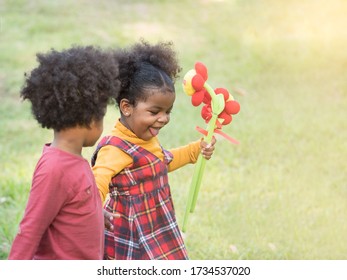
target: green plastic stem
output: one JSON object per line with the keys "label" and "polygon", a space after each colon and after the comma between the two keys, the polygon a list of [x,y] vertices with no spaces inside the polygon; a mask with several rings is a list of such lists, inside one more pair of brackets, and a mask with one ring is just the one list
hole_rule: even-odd
{"label": "green plastic stem", "polygon": [[[195,209],[196,204],[198,195],[200,188],[203,175],[206,163],[207,160],[203,157],[199,155],[195,168],[190,188],[188,196],[188,199],[185,212],[182,230],[185,233],[188,220],[189,213],[193,213]],[[205,83],[204,87],[209,93],[211,97],[212,108],[213,112],[212,117],[208,124],[207,135],[204,140],[208,143],[211,143],[214,132],[215,127],[218,116],[221,110],[214,104],[218,102],[215,92],[207,83]],[[214,113],[214,107],[218,112]],[[222,109],[223,111],[224,106],[223,104]]]}

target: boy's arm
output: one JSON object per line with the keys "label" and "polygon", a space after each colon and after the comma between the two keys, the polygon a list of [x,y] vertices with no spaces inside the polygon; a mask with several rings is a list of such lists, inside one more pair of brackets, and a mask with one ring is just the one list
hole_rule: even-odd
{"label": "boy's arm", "polygon": [[18,232],[12,245],[11,251],[9,255],[9,259],[26,260],[32,259],[37,251],[38,246],[44,233],[57,215],[69,196],[68,192],[60,182],[62,174],[53,169],[46,169],[42,168],[35,171],[33,178],[32,186],[23,218],[20,224]]}

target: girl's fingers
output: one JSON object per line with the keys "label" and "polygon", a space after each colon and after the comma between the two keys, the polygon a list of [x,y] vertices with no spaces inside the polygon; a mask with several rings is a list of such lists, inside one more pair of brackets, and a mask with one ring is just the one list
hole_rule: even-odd
{"label": "girl's fingers", "polygon": [[204,141],[201,142],[201,152],[202,156],[206,159],[210,159],[212,155],[215,148],[214,146],[216,142],[216,139],[213,135],[211,142],[212,143],[207,143]]}
{"label": "girl's fingers", "polygon": [[113,219],[115,218],[119,218],[120,216],[120,214],[114,213],[110,213],[103,209],[104,217],[104,222],[106,229],[111,230],[111,232],[114,228],[113,223]]}

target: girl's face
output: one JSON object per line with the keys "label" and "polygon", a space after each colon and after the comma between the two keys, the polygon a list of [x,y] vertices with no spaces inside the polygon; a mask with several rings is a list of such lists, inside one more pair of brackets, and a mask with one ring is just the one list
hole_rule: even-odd
{"label": "girl's face", "polygon": [[138,101],[135,106],[130,104],[127,99],[121,100],[120,109],[122,113],[121,122],[139,138],[147,141],[159,134],[160,129],[164,127],[170,120],[170,115],[175,99],[175,93],[171,92],[166,92],[164,93],[156,89],[150,89],[146,92],[147,96],[146,101]]}

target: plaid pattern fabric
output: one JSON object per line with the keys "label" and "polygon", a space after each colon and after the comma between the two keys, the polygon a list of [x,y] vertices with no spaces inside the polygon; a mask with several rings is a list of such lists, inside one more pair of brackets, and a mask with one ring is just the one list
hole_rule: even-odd
{"label": "plaid pattern fabric", "polygon": [[163,149],[165,157],[164,162],[148,151],[139,146],[114,136],[109,136],[102,139],[97,148],[92,160],[92,165],[95,162],[98,150],[105,145],[113,145],[119,148],[128,154],[133,158],[133,164],[123,170],[113,178],[109,186],[110,195],[108,200],[105,205],[106,210],[113,213],[120,213],[122,218],[114,219],[114,231],[105,230],[105,259],[137,260],[152,259],[158,260],[165,259],[179,260],[188,258],[182,237],[176,221],[174,208],[171,196],[167,173],[167,165],[172,159],[172,154]]}

